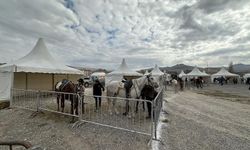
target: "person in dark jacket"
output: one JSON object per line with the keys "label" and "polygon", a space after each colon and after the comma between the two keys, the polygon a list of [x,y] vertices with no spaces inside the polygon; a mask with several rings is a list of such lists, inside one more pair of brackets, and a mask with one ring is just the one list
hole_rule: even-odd
{"label": "person in dark jacket", "polygon": [[126,98],[129,98],[130,94],[130,90],[133,85],[133,84],[132,80],[129,80],[124,77],[122,81],[124,84],[124,86],[126,94]]}
{"label": "person in dark jacket", "polygon": [[[100,82],[99,80],[96,80],[93,86],[93,93],[95,100],[96,111],[97,110],[101,107],[101,99],[102,91],[104,91],[105,90],[103,86]],[[98,102],[99,100],[99,104]]]}

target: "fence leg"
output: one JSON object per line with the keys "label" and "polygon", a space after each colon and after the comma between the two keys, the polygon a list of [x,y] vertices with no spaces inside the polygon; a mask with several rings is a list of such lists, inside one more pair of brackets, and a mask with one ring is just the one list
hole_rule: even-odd
{"label": "fence leg", "polygon": [[151,140],[155,139],[154,138],[154,113],[153,115],[154,111],[154,105],[152,101],[151,104]]}
{"label": "fence leg", "polygon": [[41,111],[40,110],[40,91],[38,91],[37,94],[36,103],[37,101],[37,112]]}
{"label": "fence leg", "polygon": [[154,123],[154,137],[155,135],[154,139],[157,140],[157,121],[159,120],[155,119],[158,117],[156,117],[156,113],[157,109],[156,111],[155,101],[153,105],[153,111],[154,109],[153,113]]}
{"label": "fence leg", "polygon": [[81,97],[78,93],[77,95],[78,99],[78,103],[79,117],[79,121],[83,120],[82,119],[82,113],[83,107],[82,109],[83,104],[82,106],[83,103],[82,96]]}
{"label": "fence leg", "polygon": [[11,89],[10,102],[10,106],[8,107],[12,108],[13,106],[14,93],[14,89]]}

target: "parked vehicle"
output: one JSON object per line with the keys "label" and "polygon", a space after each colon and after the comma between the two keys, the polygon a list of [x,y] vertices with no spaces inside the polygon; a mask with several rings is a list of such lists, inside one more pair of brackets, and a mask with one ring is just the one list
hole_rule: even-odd
{"label": "parked vehicle", "polygon": [[93,82],[92,78],[88,77],[85,77],[83,78],[84,82],[84,87],[88,87],[92,85],[93,83]]}

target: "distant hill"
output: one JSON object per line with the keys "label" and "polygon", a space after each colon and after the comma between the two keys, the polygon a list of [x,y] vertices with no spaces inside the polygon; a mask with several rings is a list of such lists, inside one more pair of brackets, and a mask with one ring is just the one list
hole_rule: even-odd
{"label": "distant hill", "polygon": [[164,70],[166,70],[166,72],[171,73],[180,73],[182,69],[185,73],[186,73],[191,71],[194,67],[195,66],[190,66],[183,64],[178,64],[176,65],[175,65],[171,67],[163,67],[159,68],[163,71]]}
{"label": "distant hill", "polygon": [[[183,64],[179,64],[175,65],[171,67],[160,67],[161,72],[162,71],[166,71],[167,73],[174,74],[179,74],[181,71],[182,69],[185,73],[189,73],[194,67],[195,66],[191,66]],[[242,74],[246,73],[250,73],[250,65],[242,64],[234,64],[233,66],[234,72],[242,75]],[[220,67],[205,67],[207,68],[198,67],[201,71],[205,70],[207,73],[212,74],[217,72],[222,68]],[[146,69],[149,71],[150,71],[154,68],[148,68],[150,69]],[[228,69],[227,66],[226,69]],[[144,72],[143,70],[142,72]]]}
{"label": "distant hill", "polygon": [[[160,69],[162,72],[166,71],[167,73],[174,74],[179,74],[181,71],[182,69],[185,73],[189,73],[194,67],[195,66],[191,66],[183,64],[176,64],[176,65],[169,67],[160,67]],[[246,73],[250,73],[250,65],[244,64],[234,64],[233,67],[234,72],[239,74],[242,75]],[[207,73],[212,74],[216,73],[217,72],[222,68],[220,67],[210,67],[206,68],[198,67],[200,70],[201,71],[205,70]],[[94,68],[74,67],[75,68],[86,71],[91,72],[99,71],[103,71],[109,74],[110,70]],[[144,74],[145,70],[148,70],[148,72],[152,71],[153,68],[146,68],[148,69],[142,69],[138,71]],[[227,66],[226,69],[228,69]],[[73,67],[72,65],[71,67]]]}
{"label": "distant hill", "polygon": [[243,73],[249,73],[250,71],[250,65],[242,64],[234,64],[233,67],[234,72],[235,72],[238,73],[236,72]]}

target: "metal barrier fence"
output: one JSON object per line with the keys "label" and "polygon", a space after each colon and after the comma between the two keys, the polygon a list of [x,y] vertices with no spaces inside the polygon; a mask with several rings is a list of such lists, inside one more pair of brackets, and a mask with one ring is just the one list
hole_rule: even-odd
{"label": "metal barrier fence", "polygon": [[154,121],[154,132],[155,133],[151,134],[155,136],[152,138],[157,139],[157,126],[159,121],[161,109],[162,109],[163,99],[163,88],[162,88],[155,98],[153,102],[154,117],[152,118],[154,118],[153,123]]}
{"label": "metal barrier fence", "polygon": [[[80,121],[86,122],[103,126],[129,131],[151,136],[151,138],[155,139],[157,138],[156,131],[159,117],[162,105],[162,99],[163,93],[162,88],[156,97],[153,101],[138,99],[125,98],[115,97],[99,96],[87,95],[80,96],[79,94],[71,93],[66,93],[51,91],[24,90],[20,89],[12,89],[12,94],[11,107],[14,107],[32,110],[35,111],[46,111],[53,112],[70,116],[78,117]],[[65,98],[64,112],[63,113],[60,104],[58,109],[57,99],[57,95],[60,97],[59,101],[61,105],[61,97]],[[78,108],[78,113],[71,114],[71,107]],[[129,104],[129,112],[126,116],[122,113],[126,113],[126,104]],[[99,99],[101,99],[101,105],[99,105]],[[72,102],[66,99],[71,99],[73,103]],[[151,118],[147,118],[150,114]],[[96,106],[96,99],[98,99]]]}

